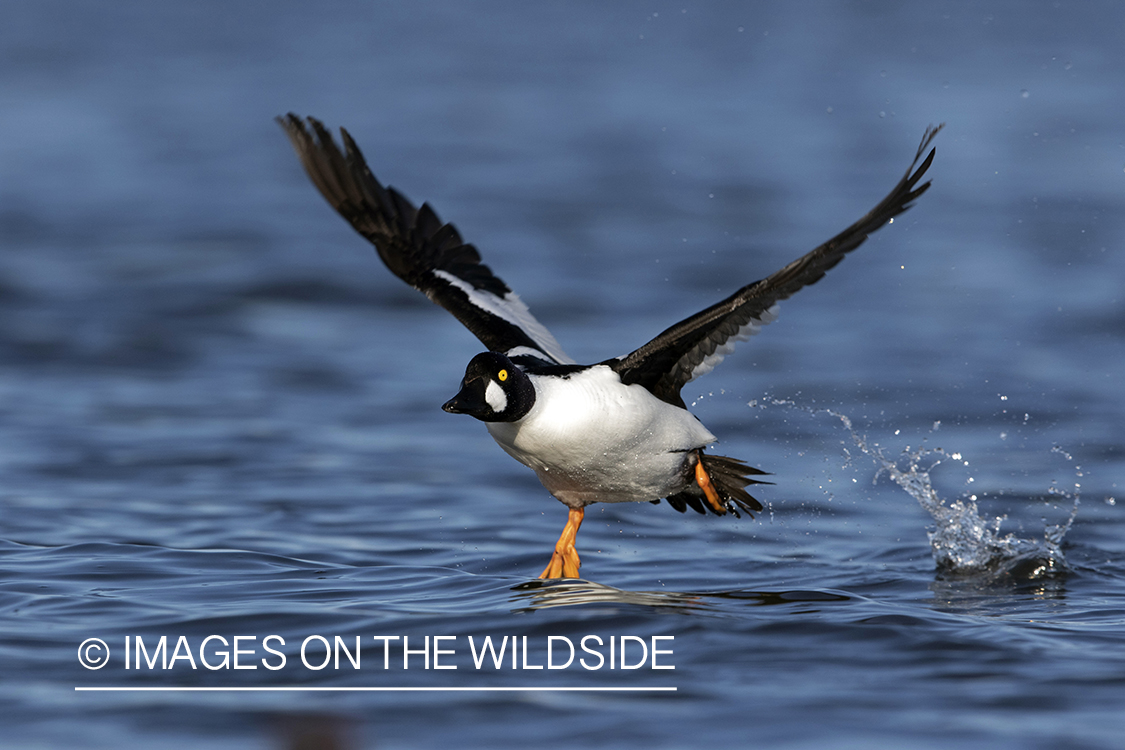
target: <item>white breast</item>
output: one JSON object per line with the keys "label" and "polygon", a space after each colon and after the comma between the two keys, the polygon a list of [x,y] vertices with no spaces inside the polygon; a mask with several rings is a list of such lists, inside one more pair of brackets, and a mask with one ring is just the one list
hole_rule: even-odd
{"label": "white breast", "polygon": [[535,471],[546,488],[561,501],[575,508],[592,502],[651,501],[683,489],[685,453],[717,440],[689,411],[662,402],[640,385],[625,386],[609,367],[600,365],[564,378],[555,376],[530,376],[536,391],[536,404],[520,422],[487,424],[491,435],[506,452]]}

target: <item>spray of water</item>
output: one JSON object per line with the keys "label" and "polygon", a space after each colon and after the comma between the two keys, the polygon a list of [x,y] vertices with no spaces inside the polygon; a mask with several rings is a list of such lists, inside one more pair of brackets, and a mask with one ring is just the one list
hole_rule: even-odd
{"label": "spray of water", "polygon": [[[879,466],[873,481],[885,475],[917,501],[933,517],[935,528],[928,535],[935,562],[944,570],[961,573],[983,572],[1022,563],[1023,575],[1034,578],[1054,574],[1067,569],[1061,545],[1076,516],[1079,504],[1080,483],[1075,483],[1073,491],[1065,490],[1053,483],[1047,493],[1072,501],[1072,508],[1064,523],[1046,526],[1042,539],[1023,539],[1000,531],[1004,517],[983,517],[977,507],[977,495],[968,493],[952,501],[941,498],[931,483],[930,472],[946,460],[968,465],[962,454],[937,448],[907,446],[896,459],[888,458],[880,447],[872,444],[856,430],[848,416],[831,410],[804,406],[788,400],[770,399],[767,404],[800,409],[814,415],[828,415],[838,420],[849,434],[852,444]],[[1073,463],[1073,458],[1060,447],[1056,446],[1051,450]],[[849,464],[853,453],[844,445]],[[1076,475],[1082,477],[1081,467],[1075,466]],[[765,406],[760,402],[751,402],[751,406]]]}

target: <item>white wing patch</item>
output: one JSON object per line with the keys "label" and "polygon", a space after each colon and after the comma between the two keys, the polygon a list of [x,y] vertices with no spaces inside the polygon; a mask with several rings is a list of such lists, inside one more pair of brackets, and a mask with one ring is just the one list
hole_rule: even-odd
{"label": "white wing patch", "polygon": [[726,356],[734,351],[736,343],[747,340],[761,331],[762,327],[778,319],[778,305],[774,304],[757,318],[753,318],[695,367],[692,371],[688,382],[708,373],[721,363]]}
{"label": "white wing patch", "polygon": [[509,358],[513,359],[520,356],[530,356],[542,360],[544,351],[525,346],[517,346],[503,353]]}
{"label": "white wing patch", "polygon": [[483,290],[476,289],[470,284],[443,270],[434,269],[433,274],[464,292],[473,305],[520,328],[550,356],[561,364],[574,364],[575,362],[565,354],[555,339],[544,326],[535,319],[527,307],[514,292],[509,292],[502,298]]}

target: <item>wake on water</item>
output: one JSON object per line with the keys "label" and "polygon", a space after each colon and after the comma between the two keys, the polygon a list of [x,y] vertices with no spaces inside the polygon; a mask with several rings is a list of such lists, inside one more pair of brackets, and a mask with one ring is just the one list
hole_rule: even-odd
{"label": "wake on water", "polygon": [[[932,485],[930,473],[944,461],[953,461],[968,465],[962,454],[924,446],[914,449],[907,445],[897,458],[888,458],[881,448],[856,431],[849,417],[830,409],[805,406],[789,400],[750,401],[753,407],[780,406],[802,410],[813,415],[828,415],[838,420],[847,431],[853,445],[878,465],[873,482],[885,475],[917,501],[932,516],[935,527],[928,535],[934,560],[940,570],[952,573],[970,574],[1018,571],[1020,578],[1033,579],[1056,575],[1067,570],[1061,545],[1075,518],[1079,507],[1080,484],[1076,482],[1072,492],[1062,489],[1054,482],[1046,493],[1073,502],[1065,522],[1044,527],[1042,539],[1024,539],[1000,530],[1005,517],[983,517],[977,507],[977,495],[968,492],[950,502],[942,498]],[[1073,458],[1058,445],[1051,449],[1073,464]],[[851,462],[853,454],[844,440],[847,463]],[[1077,475],[1082,476],[1081,467],[1074,466]]]}

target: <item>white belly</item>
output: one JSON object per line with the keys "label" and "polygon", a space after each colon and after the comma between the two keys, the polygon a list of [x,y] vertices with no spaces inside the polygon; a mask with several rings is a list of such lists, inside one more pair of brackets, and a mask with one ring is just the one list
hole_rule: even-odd
{"label": "white belly", "polygon": [[598,366],[566,378],[531,376],[536,392],[536,404],[522,420],[509,423],[487,423],[490,434],[506,452],[535,471],[545,487],[557,498],[573,508],[595,502],[651,501],[672,494],[684,488],[686,452],[713,443],[716,439],[690,412],[659,400],[640,385],[625,386],[608,366]]}

